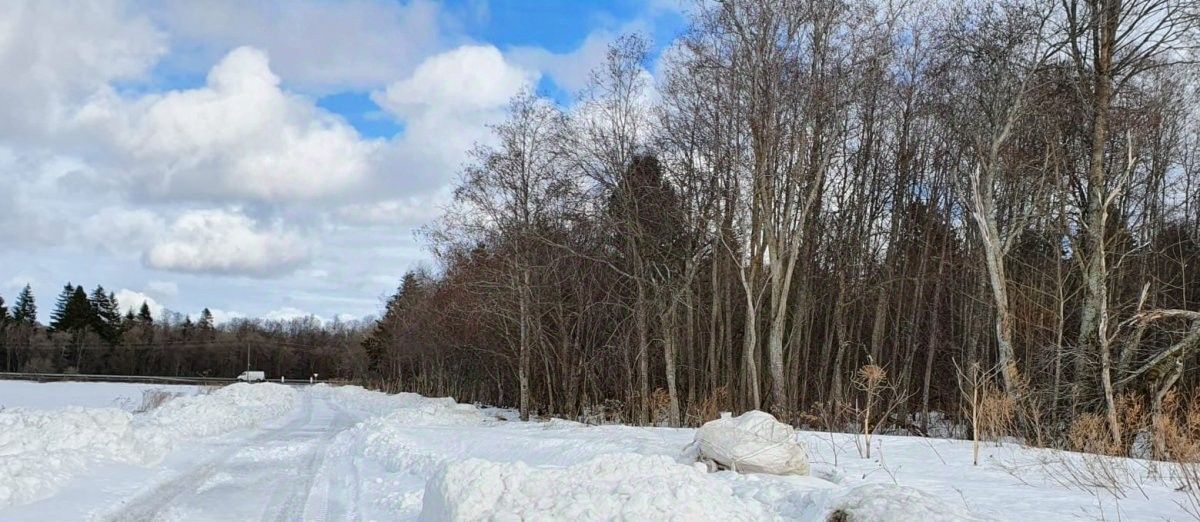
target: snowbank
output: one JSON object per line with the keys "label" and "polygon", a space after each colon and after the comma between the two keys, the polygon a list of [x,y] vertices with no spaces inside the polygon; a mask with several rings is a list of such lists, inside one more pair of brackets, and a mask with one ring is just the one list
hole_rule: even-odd
{"label": "snowbank", "polygon": [[0,507],[29,502],[47,496],[93,460],[105,459],[139,463],[144,458],[137,448],[131,413],[112,408],[98,409],[71,408],[55,412],[30,411],[18,409],[0,411]]}
{"label": "snowbank", "polygon": [[214,435],[253,426],[259,422],[283,415],[294,407],[297,393],[291,388],[275,384],[253,384],[239,383],[219,389],[210,394],[177,398],[152,411],[137,415],[115,408],[70,408],[46,411],[15,409],[0,411],[0,507],[31,502],[51,495],[63,484],[95,462],[110,461],[150,466],[182,440]]}
{"label": "snowbank", "polygon": [[40,383],[31,381],[0,380],[0,409],[10,409],[15,408],[45,410],[61,409],[71,406],[93,408],[118,408],[132,412],[140,406],[145,392],[152,391],[160,391],[176,395],[195,395],[203,391],[202,386],[129,383],[106,383],[65,381]]}
{"label": "snowbank", "polygon": [[[337,387],[315,386],[312,392],[329,397],[342,407],[372,415],[350,430],[338,436],[339,443],[357,453],[370,458],[390,470],[402,470],[423,477],[428,477],[437,471],[445,460],[458,457],[458,455],[442,453],[428,444],[428,429],[435,432],[433,436],[443,440],[455,440],[461,433],[450,434],[441,431],[461,427],[482,426],[493,421],[471,404],[459,404],[450,398],[429,398],[413,393],[388,394],[364,389],[357,386],[341,386]],[[419,428],[420,433],[414,432],[413,428]]]}
{"label": "snowbank", "polygon": [[568,467],[535,467],[522,462],[499,462],[477,459],[448,462],[426,483],[420,517],[427,522],[493,520],[618,520],[757,521],[766,520],[906,522],[916,520],[927,522],[974,521],[985,519],[916,489],[891,484],[871,483],[840,485],[810,476],[741,475],[730,471],[708,473],[702,464],[686,465],[664,455],[608,454]]}
{"label": "snowbank", "polygon": [[817,492],[812,495],[810,507],[804,510],[801,519],[819,521],[831,520],[860,521],[879,521],[966,522],[987,520],[958,507],[952,506],[931,495],[910,487],[878,483],[865,483],[853,487],[833,489]]}
{"label": "snowbank", "polygon": [[615,454],[595,458],[583,463],[564,468],[533,468],[521,462],[507,464],[474,459],[448,464],[426,484],[421,519],[428,521],[460,521],[506,519],[579,520],[765,520],[770,515],[760,504],[737,498],[728,484],[713,478],[700,467],[681,465],[669,457],[632,454]]}
{"label": "snowbank", "polygon": [[[826,520],[835,513],[849,520],[972,520],[972,515],[921,492],[899,486],[801,476],[745,475],[728,471],[712,473],[680,451],[697,435],[697,430],[652,429],[623,426],[592,427],[565,421],[527,423],[496,421],[473,406],[406,393],[391,395],[355,387],[317,387],[312,390],[345,408],[375,414],[337,437],[337,445],[378,465],[387,478],[372,486],[382,498],[381,506],[397,519],[418,516],[425,520],[539,519],[544,520]],[[764,413],[727,420],[757,435],[771,447],[787,444],[782,454],[790,472],[809,467],[794,431]]]}
{"label": "snowbank", "polygon": [[[986,444],[975,466],[970,442],[880,435],[872,438],[872,458],[861,458],[862,437],[854,434],[798,432],[794,438],[806,446],[812,475],[776,475],[722,471],[709,473],[681,450],[696,439],[697,429],[588,426],[568,421],[504,422],[472,406],[410,394],[389,395],[353,387],[314,386],[308,399],[329,399],[322,413],[338,431],[324,451],[309,440],[262,440],[253,451],[233,458],[230,465],[281,466],[283,460],[258,462],[262,459],[295,458],[315,447],[327,453],[319,473],[286,473],[297,491],[311,483],[313,498],[353,507],[362,520],[583,519],[616,519],[872,521],[1013,520],[1105,519],[1174,520],[1187,519],[1187,494],[1150,462],[1110,458],[1104,464],[1129,469],[1124,496],[1083,490],[1062,482],[1063,465],[1084,471],[1094,457],[1001,444]],[[134,415],[115,409],[68,409],[48,413],[8,409],[0,414],[0,507],[44,497],[60,488],[71,493],[70,502],[44,502],[0,510],[0,519],[77,520],[113,501],[119,479],[104,468],[68,485],[66,481],[97,461],[149,464],[178,441],[244,427],[288,411],[300,396],[291,389],[269,384],[241,384],[199,399],[176,399],[151,413]],[[241,473],[222,471],[193,484],[225,509],[227,502],[260,503],[254,485],[235,483]],[[234,446],[260,434],[245,433],[180,448],[171,458]],[[72,505],[72,516],[41,516],[50,506]],[[136,468],[113,467],[132,481],[140,481]],[[208,471],[180,468],[184,476],[205,477]],[[94,506],[77,496],[95,496]],[[187,458],[184,465],[206,460]]]}
{"label": "snowbank", "polygon": [[413,393],[388,394],[364,389],[358,386],[346,386],[330,387],[323,384],[313,387],[314,393],[323,394],[331,398],[342,407],[370,414],[386,416],[390,422],[411,425],[444,426],[459,425],[477,425],[488,420],[475,406],[467,404],[459,404],[452,398],[429,398]]}
{"label": "snowbank", "polygon": [[298,394],[292,387],[271,383],[236,383],[220,388],[211,394],[176,398],[138,418],[138,426],[148,430],[158,429],[171,439],[182,439],[215,435],[254,426],[260,421],[278,417],[290,411],[295,407]]}

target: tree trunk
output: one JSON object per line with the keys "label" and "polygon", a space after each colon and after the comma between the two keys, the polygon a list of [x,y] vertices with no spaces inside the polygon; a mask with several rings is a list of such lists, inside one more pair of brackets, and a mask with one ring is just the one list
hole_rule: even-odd
{"label": "tree trunk", "polygon": [[985,266],[992,297],[992,303],[995,310],[994,326],[999,366],[1006,394],[1015,398],[1018,378],[1013,346],[1013,327],[1008,295],[1008,286],[1006,274],[1003,248],[996,219],[991,186],[993,175],[990,171],[992,167],[979,164],[970,176],[971,204],[971,214],[980,238],[985,258]]}
{"label": "tree trunk", "polygon": [[[1113,57],[1120,7],[1120,1],[1104,0],[1095,3],[1095,45],[1092,108],[1092,122],[1088,178],[1086,250],[1087,259],[1084,272],[1085,292],[1081,313],[1080,331],[1078,344],[1082,354],[1091,351],[1099,354],[1101,366],[1101,382],[1106,406],[1109,431],[1114,443],[1119,445],[1121,437],[1120,427],[1116,416],[1111,375],[1111,357],[1107,329],[1108,317],[1108,278],[1106,262],[1107,178],[1104,166],[1104,158],[1109,126],[1108,118],[1113,92]],[[1084,374],[1082,360],[1077,359],[1075,401],[1080,400],[1078,385]]]}
{"label": "tree trunk", "polygon": [[664,360],[669,402],[668,407],[668,422],[670,427],[680,427],[680,410],[676,382],[676,359],[677,309],[675,299],[669,299],[666,312],[663,317],[663,336]]}
{"label": "tree trunk", "polygon": [[649,341],[648,304],[643,280],[639,279],[636,283],[637,289],[637,294],[635,306],[635,324],[637,339],[637,363],[639,398],[639,409],[638,414],[639,424],[648,425],[651,419],[650,411],[650,390],[648,361]]}
{"label": "tree trunk", "polygon": [[529,299],[530,274],[528,269],[523,269],[521,275],[521,281],[518,285],[519,301],[519,344],[518,367],[520,419],[527,422],[530,417],[530,354],[531,350],[530,329],[531,315]]}

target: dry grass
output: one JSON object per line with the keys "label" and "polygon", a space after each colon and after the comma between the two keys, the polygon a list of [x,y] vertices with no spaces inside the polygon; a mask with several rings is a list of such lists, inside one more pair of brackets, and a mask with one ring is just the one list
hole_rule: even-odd
{"label": "dry grass", "polygon": [[[1067,450],[1111,456],[1129,456],[1134,440],[1123,440],[1115,443],[1109,435],[1107,420],[1102,413],[1084,413],[1075,417],[1069,425],[1065,435]],[[1151,427],[1148,413],[1140,396],[1129,394],[1116,397],[1115,404],[1118,419],[1121,423],[1121,432],[1128,438],[1148,431]]]}
{"label": "dry grass", "polygon": [[1001,372],[996,368],[984,370],[978,363],[972,363],[964,369],[955,362],[961,405],[961,413],[969,424],[973,465],[979,465],[980,442],[987,441],[999,442],[1008,437],[1025,438],[1017,436],[1021,433],[1021,422],[1030,410],[1029,405],[1022,397],[1028,397],[1025,384],[1017,372],[1011,371],[1018,381],[1013,384],[1014,393],[1010,393],[1000,388],[997,379]]}
{"label": "dry grass", "polygon": [[857,431],[858,410],[854,405],[841,401],[814,402],[809,409],[796,415],[796,425],[832,433],[837,432],[853,432]]}
{"label": "dry grass", "polygon": [[624,418],[625,404],[621,401],[614,399],[607,399],[601,403],[584,408],[578,419],[579,421],[589,425],[624,424]]}
{"label": "dry grass", "polygon": [[1150,468],[1141,461],[1123,459],[1102,455],[1072,453],[1052,450],[1038,454],[1035,461],[1018,465],[998,463],[999,467],[1021,482],[1032,487],[1041,487],[1041,479],[1028,480],[1033,477],[1038,477],[1067,489],[1084,491],[1097,497],[1104,494],[1116,499],[1124,499],[1136,492],[1149,499],[1143,488],[1150,475]]}
{"label": "dry grass", "polygon": [[1017,425],[1018,401],[991,383],[987,383],[981,389],[978,408],[978,429],[983,440],[998,441],[1017,432]]}
{"label": "dry grass", "polygon": [[668,423],[670,403],[670,397],[668,391],[663,388],[656,388],[650,395],[648,403],[649,410],[651,414],[651,422],[657,425],[665,425]]}
{"label": "dry grass", "polygon": [[[1181,398],[1172,391],[1164,399],[1159,412],[1148,411],[1146,398],[1132,393],[1120,396],[1114,402],[1125,439],[1118,443],[1112,441],[1104,415],[1100,413],[1084,413],[1076,416],[1067,427],[1064,442],[1066,449],[1080,453],[1046,452],[1036,465],[1042,468],[1044,476],[1064,487],[1082,490],[1097,495],[1106,494],[1116,499],[1123,499],[1132,494],[1146,495],[1142,485],[1148,481],[1157,481],[1170,485],[1185,495],[1185,500],[1176,502],[1190,515],[1200,520],[1200,397]],[[1122,457],[1131,456],[1157,460],[1131,460]]]}
{"label": "dry grass", "polygon": [[148,389],[142,391],[142,396],[141,403],[134,409],[134,413],[144,413],[158,408],[167,402],[179,396],[180,394],[171,392],[161,389]]}
{"label": "dry grass", "polygon": [[1155,436],[1155,457],[1178,462],[1200,463],[1200,395],[1194,393],[1191,397],[1181,400],[1177,392],[1172,391],[1167,394],[1162,403],[1162,413],[1158,415],[1151,415],[1151,428]]}
{"label": "dry grass", "polygon": [[1163,397],[1161,409],[1158,415],[1151,414],[1151,426],[1155,456],[1169,460],[1174,464],[1170,470],[1172,479],[1176,482],[1178,490],[1185,493],[1185,500],[1176,502],[1191,516],[1200,520],[1200,393],[1194,393],[1183,399],[1176,391],[1170,391]]}
{"label": "dry grass", "polygon": [[202,395],[206,395],[216,391],[224,387],[226,385],[218,384],[205,384],[199,386],[197,393]]}
{"label": "dry grass", "polygon": [[886,420],[889,412],[883,410],[884,394],[893,390],[885,369],[875,364],[867,364],[857,371],[852,382],[853,386],[864,394],[863,408],[857,412],[864,440],[864,445],[859,449],[864,458],[871,458],[871,438],[879,422]]}
{"label": "dry grass", "polygon": [[685,418],[685,423],[689,425],[698,426],[708,421],[716,419],[720,416],[720,411],[730,411],[730,402],[728,390],[725,386],[719,387],[706,397],[689,405]]}
{"label": "dry grass", "polygon": [[1193,462],[1177,462],[1175,472],[1176,479],[1179,484],[1179,490],[1185,493],[1185,500],[1176,502],[1179,506],[1193,518],[1200,520],[1200,464]]}
{"label": "dry grass", "polygon": [[1119,454],[1121,449],[1107,434],[1107,422],[1102,414],[1092,413],[1084,413],[1072,420],[1066,435],[1066,440],[1069,450],[1106,455],[1112,455]]}

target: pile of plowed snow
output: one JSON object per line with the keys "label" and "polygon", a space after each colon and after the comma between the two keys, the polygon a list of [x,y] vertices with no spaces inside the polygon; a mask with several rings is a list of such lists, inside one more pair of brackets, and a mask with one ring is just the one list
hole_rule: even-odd
{"label": "pile of plowed snow", "polygon": [[221,388],[209,394],[176,398],[149,412],[136,415],[116,408],[86,408],[72,407],[59,410],[27,410],[18,408],[0,411],[0,507],[31,502],[52,495],[62,484],[95,462],[112,461],[141,465],[153,465],[180,441],[198,437],[215,435],[253,426],[262,421],[278,417],[292,410],[296,404],[297,392],[289,387],[270,383],[254,384],[239,383]]}
{"label": "pile of plowed snow", "polygon": [[13,504],[27,503],[50,495],[64,482],[95,460],[140,461],[143,455],[138,451],[131,413],[112,408],[96,409],[71,408],[63,411],[29,411],[14,409],[0,412],[0,508]]}
{"label": "pile of plowed snow", "polygon": [[498,462],[476,459],[447,463],[426,483],[420,517],[423,521],[530,520],[659,520],[736,521],[791,520],[822,522],[829,520],[866,521],[908,521],[941,522],[982,520],[975,515],[913,488],[889,484],[870,483],[846,486],[807,476],[742,475],[729,471],[708,473],[704,464],[685,464],[663,455],[609,454],[567,467],[538,467],[519,462]]}
{"label": "pile of plowed snow", "polygon": [[418,517],[425,521],[516,520],[830,520],[973,520],[973,514],[915,489],[889,484],[868,484],[803,476],[777,476],[726,471],[711,473],[683,451],[696,430],[647,429],[619,426],[591,427],[571,422],[503,422],[449,398],[428,398],[409,393],[390,395],[353,386],[333,387],[316,386],[313,393],[327,395],[342,407],[373,415],[337,437],[338,445],[379,465],[387,480],[364,486],[380,497],[380,507],[396,518]]}
{"label": "pile of plowed snow", "polygon": [[612,454],[564,468],[533,468],[522,462],[503,463],[474,459],[447,464],[426,486],[423,501],[422,520],[544,519],[549,520],[763,520],[770,516],[761,503],[736,498],[730,485],[710,476],[703,468],[678,464],[669,457],[632,454]]}
{"label": "pile of plowed snow", "polygon": [[253,426],[265,419],[271,419],[290,412],[295,406],[299,394],[292,387],[270,383],[236,383],[219,389],[210,394],[176,398],[143,415],[137,416],[137,424],[148,433],[153,433],[154,429],[172,439],[182,439],[215,435]]}
{"label": "pile of plowed snow", "polygon": [[988,520],[961,508],[950,505],[929,494],[914,488],[891,484],[875,483],[866,483],[853,486],[819,490],[811,495],[807,506],[797,518],[801,520],[823,521],[832,520],[863,521],[878,521],[967,522]]}
{"label": "pile of plowed snow", "polygon": [[485,425],[495,420],[480,412],[474,405],[457,403],[453,398],[430,398],[412,393],[389,394],[365,389],[358,386],[346,386],[330,387],[319,385],[313,387],[314,394],[324,394],[342,407],[370,415],[354,428],[338,435],[339,444],[378,463],[388,470],[403,470],[426,477],[437,471],[445,458],[455,458],[454,454],[445,454],[426,446],[427,438],[414,434],[414,428],[421,434],[425,434],[429,428],[438,432],[434,437],[444,440],[455,440],[455,435],[439,432],[444,429]]}
{"label": "pile of plowed snow", "polygon": [[477,425],[486,421],[487,417],[471,404],[459,404],[452,398],[431,398],[412,393],[389,394],[365,389],[358,386],[344,386],[332,387],[322,384],[313,387],[314,393],[327,395],[342,407],[386,418],[388,422],[412,425],[441,426],[464,425]]}

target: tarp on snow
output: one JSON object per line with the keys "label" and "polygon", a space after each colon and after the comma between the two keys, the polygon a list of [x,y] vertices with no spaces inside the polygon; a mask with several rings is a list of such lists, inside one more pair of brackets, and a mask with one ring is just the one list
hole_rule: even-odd
{"label": "tarp on snow", "polygon": [[740,472],[785,475],[807,475],[810,471],[805,447],[796,441],[795,430],[789,425],[779,422],[770,414],[755,410],[736,417],[724,417],[707,423],[697,430],[694,444],[698,447],[700,460],[715,462],[723,467]]}

